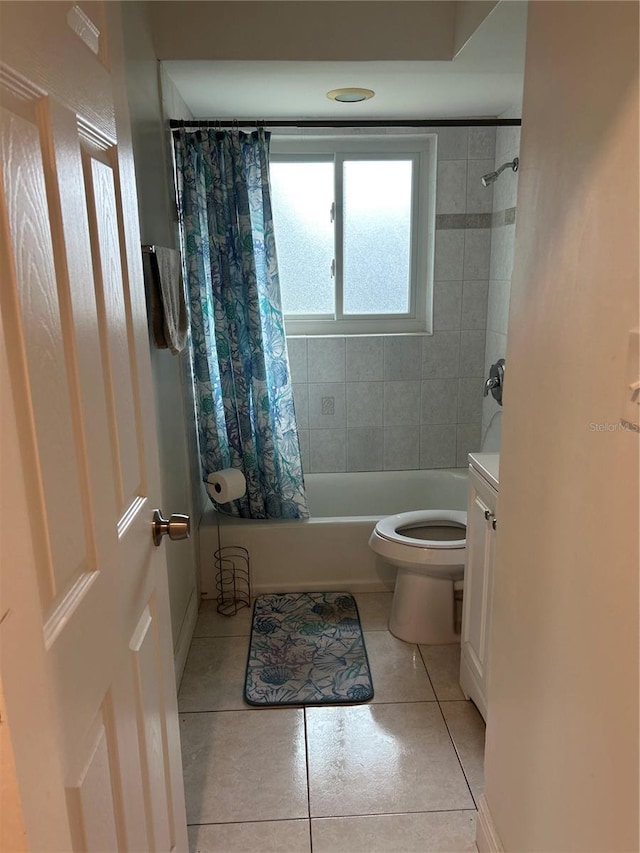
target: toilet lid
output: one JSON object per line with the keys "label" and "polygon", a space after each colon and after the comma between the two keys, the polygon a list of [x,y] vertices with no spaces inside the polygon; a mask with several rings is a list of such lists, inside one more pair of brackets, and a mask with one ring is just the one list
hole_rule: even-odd
{"label": "toilet lid", "polygon": [[393,542],[413,547],[450,550],[457,549],[464,549],[466,545],[466,536],[456,540],[432,540],[421,538],[414,538],[406,534],[402,529],[407,527],[461,525],[465,527],[466,534],[467,513],[459,511],[439,510],[428,511],[424,510],[397,514],[383,518],[376,525],[376,531],[381,537]]}

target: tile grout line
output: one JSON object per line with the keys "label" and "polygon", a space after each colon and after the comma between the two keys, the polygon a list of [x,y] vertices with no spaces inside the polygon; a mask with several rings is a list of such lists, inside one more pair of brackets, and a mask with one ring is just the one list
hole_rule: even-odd
{"label": "tile grout line", "polygon": [[[228,713],[247,712],[258,713],[261,711],[271,711],[304,710],[305,706],[301,705],[293,706],[294,705],[270,706],[246,706],[238,708],[217,708],[197,710],[179,710],[180,715],[202,714],[215,713]],[[390,700],[382,702],[377,702],[373,701],[342,703],[334,705],[328,705],[324,707],[345,707],[350,708],[408,704],[440,704],[438,698],[430,699]],[[469,700],[459,699],[443,700],[449,703],[465,703]],[[323,707],[319,705],[317,707]]]}
{"label": "tile grout line", "polygon": [[[440,809],[412,811],[386,812],[367,812],[353,813],[342,815],[323,815],[312,818],[319,821],[328,820],[350,819],[364,817],[379,817],[427,814],[446,814],[460,812],[476,812],[476,808],[455,808],[449,809],[440,808]],[[312,819],[298,818],[272,818],[271,819],[219,822],[188,823],[188,827],[205,826],[230,826],[248,824],[275,823],[288,823],[297,822],[303,820],[309,820],[309,824]]]}
{"label": "tile grout line", "polygon": [[307,708],[303,707],[304,738],[305,742],[305,763],[306,771],[307,793],[308,818],[309,840],[309,845],[310,853],[313,853],[313,842],[311,816],[310,797],[310,781],[309,758],[309,746],[307,722]]}
{"label": "tile grout line", "polygon": [[267,819],[232,821],[216,821],[196,823],[188,823],[187,826],[220,826],[224,827],[231,826],[237,826],[247,824],[276,823],[291,823],[305,820],[305,818],[267,818]]}
{"label": "tile grout line", "polygon": [[425,660],[419,645],[417,646],[418,650],[434,693],[439,710],[457,759],[470,795],[476,811],[477,813],[477,803],[468,779],[459,753],[445,716],[441,706],[441,702],[437,695]]}

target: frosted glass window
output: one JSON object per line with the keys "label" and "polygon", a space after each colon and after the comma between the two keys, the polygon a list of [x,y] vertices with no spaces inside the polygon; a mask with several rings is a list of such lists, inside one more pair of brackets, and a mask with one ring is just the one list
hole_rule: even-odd
{"label": "frosted glass window", "polygon": [[406,314],[410,309],[411,263],[412,160],[361,160],[344,162],[343,261],[343,314]]}
{"label": "frosted glass window", "polygon": [[335,309],[334,282],[331,271],[334,254],[334,226],[331,220],[331,209],[334,191],[334,162],[276,162],[270,164],[273,216],[283,310],[286,315],[333,314]]}

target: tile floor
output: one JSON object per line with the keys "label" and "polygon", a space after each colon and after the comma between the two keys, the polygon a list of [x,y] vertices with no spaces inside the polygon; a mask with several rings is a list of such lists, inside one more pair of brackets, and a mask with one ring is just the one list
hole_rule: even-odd
{"label": "tile floor", "polygon": [[372,593],[356,595],[374,682],[375,698],[365,705],[294,708],[252,708],[242,698],[251,614],[248,609],[229,619],[216,614],[214,602],[203,602],[179,695],[190,853],[413,853],[475,851],[476,800],[483,788],[484,722],[471,702],[466,702],[458,685],[459,646],[414,646],[395,639],[386,628],[392,593]]}

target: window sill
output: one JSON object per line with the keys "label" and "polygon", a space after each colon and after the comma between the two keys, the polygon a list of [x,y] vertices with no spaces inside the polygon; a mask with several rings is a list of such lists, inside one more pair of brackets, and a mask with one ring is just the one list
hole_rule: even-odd
{"label": "window sill", "polygon": [[380,336],[396,336],[400,335],[429,336],[433,335],[433,330],[428,328],[426,322],[399,320],[384,320],[377,322],[339,321],[290,321],[285,319],[285,332],[287,337],[308,337],[312,336],[333,337]]}

